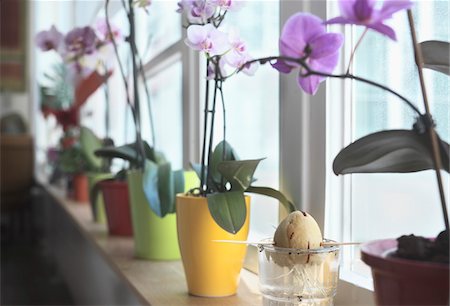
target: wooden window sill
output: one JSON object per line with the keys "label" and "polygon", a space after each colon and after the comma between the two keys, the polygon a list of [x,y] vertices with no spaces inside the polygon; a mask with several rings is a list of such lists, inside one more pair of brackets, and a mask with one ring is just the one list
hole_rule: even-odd
{"label": "wooden window sill", "polygon": [[135,293],[138,300],[145,305],[259,305],[263,302],[258,287],[258,280],[257,275],[244,269],[242,271],[237,295],[220,298],[205,298],[192,296],[187,293],[187,286],[181,261],[151,261],[136,259],[134,255],[134,243],[133,238],[112,236],[108,235],[106,225],[93,223],[90,205],[86,203],[77,203],[67,199],[61,190],[49,185],[44,184],[44,187],[67,214],[81,233],[83,237],[91,243],[101,256],[110,266],[130,289]]}

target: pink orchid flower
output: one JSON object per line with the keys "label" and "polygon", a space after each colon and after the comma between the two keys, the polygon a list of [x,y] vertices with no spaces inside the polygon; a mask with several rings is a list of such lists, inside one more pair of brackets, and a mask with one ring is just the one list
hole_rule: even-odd
{"label": "pink orchid flower", "polygon": [[106,19],[102,18],[96,21],[95,25],[95,29],[99,38],[101,42],[107,44],[112,42],[113,38],[116,42],[123,39],[123,37],[121,31],[118,27],[111,23],[110,22],[111,30],[111,34],[107,26]]}
{"label": "pink orchid flower", "polygon": [[[337,65],[339,56],[339,50],[343,42],[343,35],[336,33],[327,33],[323,22],[319,17],[306,13],[297,13],[288,19],[283,28],[279,44],[280,46],[280,52],[282,56],[294,58],[304,58],[310,69],[325,73],[331,73]],[[312,95],[316,93],[320,83],[326,79],[324,77],[315,75],[303,76],[305,69],[295,62],[279,60],[272,66],[283,73],[289,73],[295,68],[300,68],[298,79],[299,86],[307,93]]]}
{"label": "pink orchid flower", "polygon": [[185,43],[194,50],[206,52],[210,56],[221,55],[228,51],[230,47],[228,41],[226,34],[218,30],[211,24],[207,24],[205,25],[191,25],[187,30],[187,37]]}
{"label": "pink orchid flower", "polygon": [[244,5],[244,1],[240,0],[210,0],[211,3],[217,7],[221,8],[222,10],[237,11],[243,7]]}
{"label": "pink orchid flower", "polygon": [[189,22],[195,24],[205,24],[209,18],[213,16],[216,10],[216,5],[215,5],[209,1],[203,0],[182,0],[177,3],[178,7],[177,12],[185,14]]}
{"label": "pink orchid flower", "polygon": [[38,47],[43,51],[55,50],[55,51],[59,52],[63,44],[62,44],[64,39],[64,35],[56,29],[57,28],[53,25],[50,29],[49,31],[43,31],[39,32],[36,36],[35,41]]}
{"label": "pink orchid flower", "polygon": [[389,19],[397,12],[411,7],[413,3],[409,0],[384,0],[384,1],[380,9],[376,9],[376,0],[340,0],[339,3],[341,16],[328,20],[325,24],[348,24],[361,25],[385,35],[394,40],[396,40],[396,35],[394,30],[383,22],[388,19]]}

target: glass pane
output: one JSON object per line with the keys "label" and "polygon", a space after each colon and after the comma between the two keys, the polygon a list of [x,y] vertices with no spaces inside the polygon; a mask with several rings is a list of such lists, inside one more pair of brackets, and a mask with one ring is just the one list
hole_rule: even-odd
{"label": "glass pane", "polygon": [[[150,103],[153,115],[155,132],[155,149],[163,152],[168,160],[172,163],[172,169],[182,169],[183,150],[182,143],[182,68],[181,62],[177,62],[163,70],[154,77],[148,80],[147,82],[150,93]],[[141,109],[142,131],[143,139],[152,144],[151,137],[151,130],[149,110],[144,89],[142,86],[141,93]]]}
{"label": "glass pane", "polygon": [[[226,121],[227,125],[226,138],[234,148],[241,159],[267,158],[260,163],[255,174],[256,181],[254,185],[278,188],[279,182],[278,170],[279,156],[279,119],[278,111],[279,103],[278,72],[266,66],[261,66],[254,76],[248,76],[241,73],[225,81],[223,85],[226,111]],[[225,19],[223,31],[226,31],[231,25],[238,26],[241,38],[246,41],[249,52],[253,57],[266,56],[278,53],[278,46],[272,42],[279,40],[279,1],[247,1],[242,9],[237,12],[229,12]],[[272,236],[278,222],[278,202],[266,197],[251,194],[251,229],[249,239],[257,239],[262,236]],[[215,130],[215,145],[221,140],[223,135],[222,128],[222,109],[218,106],[217,118]]]}
{"label": "glass pane", "polygon": [[178,0],[153,0],[151,5],[148,9],[148,12],[142,9],[136,11],[137,46],[145,64],[148,60],[181,39],[182,33],[181,18],[180,14],[176,12]]}
{"label": "glass pane", "polygon": [[[385,238],[392,238],[411,233],[430,237],[436,236],[444,227],[435,174],[432,170],[413,174],[360,174],[352,176],[352,241],[364,241]],[[418,108],[424,110],[414,59],[406,14],[398,14],[392,23],[397,33],[398,42],[394,42],[376,33],[369,33],[358,50],[354,68],[357,75],[363,76],[387,85],[413,101]],[[369,133],[385,129],[411,129],[416,115],[399,99],[381,90],[354,82],[354,140]],[[416,21],[419,41],[430,40],[440,40],[449,41],[449,1],[417,1],[413,11]],[[439,135],[446,141],[450,141],[450,105],[449,101],[450,85],[448,76],[432,71],[426,71],[425,76],[432,113],[436,122]],[[450,199],[450,189],[449,174],[442,172],[446,191],[447,203]],[[362,32],[359,28],[356,37]]]}

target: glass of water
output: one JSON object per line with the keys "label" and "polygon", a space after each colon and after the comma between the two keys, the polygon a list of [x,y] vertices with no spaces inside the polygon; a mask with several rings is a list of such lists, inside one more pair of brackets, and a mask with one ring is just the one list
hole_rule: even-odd
{"label": "glass of water", "polygon": [[328,246],[315,249],[299,249],[281,248],[262,242],[258,245],[259,251],[259,273],[260,287],[263,298],[264,305],[333,305],[333,299],[336,292],[339,270],[339,246]]}

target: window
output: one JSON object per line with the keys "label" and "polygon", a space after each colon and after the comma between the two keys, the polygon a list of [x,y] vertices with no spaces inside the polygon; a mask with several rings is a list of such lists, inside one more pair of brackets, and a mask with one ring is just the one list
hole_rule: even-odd
{"label": "window", "polygon": [[[357,174],[336,178],[332,173],[328,179],[328,206],[327,231],[345,241],[364,241],[387,238],[392,238],[411,233],[429,237],[436,236],[444,227],[434,171],[426,171],[412,174]],[[330,91],[341,92],[341,102],[330,92],[329,107],[328,161],[330,170],[332,160],[342,146],[370,133],[386,129],[411,129],[415,118],[414,113],[401,101],[386,92],[358,82],[344,82],[332,80],[330,84]],[[387,85],[409,98],[422,110],[423,106],[417,73],[415,65],[406,13],[395,14],[391,24],[397,32],[398,41],[394,42],[376,33],[369,31],[357,51],[353,67],[353,73]],[[449,3],[445,1],[422,2],[418,0],[413,8],[419,41],[430,40],[441,40],[448,41],[450,37],[449,22]],[[446,141],[450,141],[450,106],[448,98],[450,93],[448,76],[432,71],[425,71],[426,81],[432,113],[437,124],[438,133]],[[370,278],[370,271],[359,259],[359,248],[345,248],[343,272],[350,271],[365,278]],[[363,30],[356,28],[346,30],[347,37],[346,48],[357,41]],[[450,195],[449,175],[442,171],[447,202]],[[341,216],[341,220],[335,220],[334,216]],[[345,49],[347,58],[349,50]]]}
{"label": "window", "polygon": [[[278,170],[279,156],[279,128],[278,113],[279,103],[278,74],[275,70],[265,66],[261,66],[254,76],[248,76],[242,73],[235,75],[223,83],[227,126],[226,139],[236,151],[240,159],[248,159],[265,158],[259,165],[255,174],[256,186],[269,186],[273,188],[278,188],[279,182]],[[223,25],[225,30],[233,26],[238,28],[241,37],[247,44],[247,48],[253,57],[261,57],[278,53],[278,46],[274,42],[278,41],[279,23],[279,1],[266,1],[263,6],[259,1],[247,1],[239,11],[228,13]],[[250,231],[249,240],[253,241],[272,236],[275,229],[278,224],[278,202],[268,197],[251,194]],[[218,108],[215,132],[215,144],[219,143],[223,136],[222,127],[223,120],[221,107]],[[205,66],[203,56],[200,61]],[[199,76],[203,79],[204,75]],[[200,71],[204,71],[204,67]]]}

